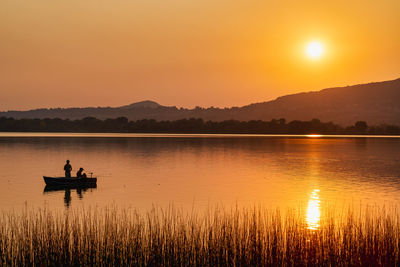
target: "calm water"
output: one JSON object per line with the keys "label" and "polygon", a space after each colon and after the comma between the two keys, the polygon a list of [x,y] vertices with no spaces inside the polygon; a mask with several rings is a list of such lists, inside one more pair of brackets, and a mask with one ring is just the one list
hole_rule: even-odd
{"label": "calm water", "polygon": [[[146,209],[154,205],[166,206],[171,204],[187,208],[221,204],[225,206],[258,204],[270,207],[303,207],[308,210],[309,221],[319,214],[319,209],[329,204],[341,205],[348,203],[378,204],[395,203],[400,200],[400,138],[311,137],[301,136],[217,136],[147,135],[23,134],[1,134],[0,139],[0,210],[20,209],[26,203],[30,206],[47,206],[57,209],[96,205],[100,207],[114,204]],[[74,174],[80,166],[88,172],[92,171],[98,178],[97,189],[46,191],[42,175],[62,176],[65,159],[70,159]]]}

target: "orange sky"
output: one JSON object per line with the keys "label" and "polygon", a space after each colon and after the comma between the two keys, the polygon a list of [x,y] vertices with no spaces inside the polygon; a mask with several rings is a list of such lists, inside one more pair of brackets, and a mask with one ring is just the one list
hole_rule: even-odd
{"label": "orange sky", "polygon": [[[161,104],[187,107],[202,106],[237,106],[269,100],[281,95],[330,87],[400,78],[400,0],[365,1],[333,1],[201,0],[142,1],[126,0],[61,0],[57,1],[39,0],[1,0],[0,8],[0,110],[16,109],[20,110],[42,107],[103,106],[117,106],[148,99],[157,101]],[[305,54],[305,44],[315,39],[320,40],[325,48],[325,54],[318,60],[309,60]]]}

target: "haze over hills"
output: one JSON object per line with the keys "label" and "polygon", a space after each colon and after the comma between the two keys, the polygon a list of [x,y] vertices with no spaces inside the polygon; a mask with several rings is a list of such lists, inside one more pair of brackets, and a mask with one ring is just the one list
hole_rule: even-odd
{"label": "haze over hills", "polygon": [[232,119],[244,121],[253,120],[267,120],[284,118],[288,121],[297,120],[309,120],[317,118],[323,121],[329,121],[346,126],[361,120],[366,121],[371,125],[390,124],[400,125],[400,79],[343,87],[330,88],[319,91],[295,94],[283,96],[271,101],[247,105],[242,107],[222,108],[199,108],[189,109],[164,106],[152,101],[144,101],[119,107],[107,107],[38,109],[26,111],[14,111],[0,112],[0,117],[12,117],[17,119],[26,118],[46,118],[79,119],[87,117],[95,117],[99,119],[115,118],[123,116],[131,120],[149,119],[162,120],[175,120],[187,118],[200,118],[207,120],[219,121]]}

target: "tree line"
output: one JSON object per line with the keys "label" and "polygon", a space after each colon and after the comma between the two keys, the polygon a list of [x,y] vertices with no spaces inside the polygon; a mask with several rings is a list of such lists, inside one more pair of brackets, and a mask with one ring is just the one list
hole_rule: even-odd
{"label": "tree line", "polygon": [[343,127],[332,122],[322,122],[317,119],[306,121],[295,120],[288,122],[284,119],[274,119],[270,121],[253,120],[249,121],[228,120],[224,121],[205,121],[201,119],[194,118],[171,121],[157,121],[153,119],[145,119],[134,121],[130,121],[125,117],[121,117],[113,119],[100,120],[92,117],[89,117],[78,120],[61,119],[57,118],[51,119],[17,119],[2,117],[0,119],[0,132],[111,132],[134,133],[226,133],[249,134],[360,134],[383,135],[396,135],[400,134],[400,127],[395,125],[388,125],[370,126],[364,121],[358,121],[353,126]]}

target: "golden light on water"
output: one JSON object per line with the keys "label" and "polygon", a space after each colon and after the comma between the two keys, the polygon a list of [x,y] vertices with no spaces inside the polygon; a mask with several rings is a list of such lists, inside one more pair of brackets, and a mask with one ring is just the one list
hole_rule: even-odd
{"label": "golden light on water", "polygon": [[309,134],[305,136],[307,137],[314,138],[318,137],[322,137],[324,135],[318,134]]}
{"label": "golden light on water", "polygon": [[306,222],[308,226],[308,229],[312,230],[316,230],[319,228],[320,224],[320,218],[321,214],[320,213],[320,203],[319,194],[320,190],[318,189],[314,189],[310,195],[307,211]]}

